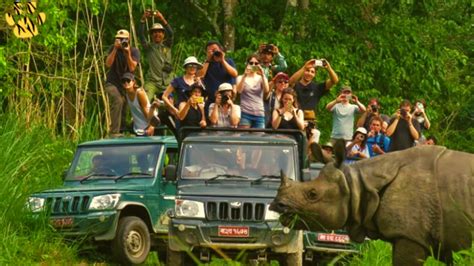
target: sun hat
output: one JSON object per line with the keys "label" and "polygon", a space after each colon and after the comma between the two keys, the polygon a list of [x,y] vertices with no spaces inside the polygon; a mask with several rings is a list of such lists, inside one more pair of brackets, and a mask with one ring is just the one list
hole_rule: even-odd
{"label": "sun hat", "polygon": [[122,29],[116,32],[118,33],[115,36],[115,38],[129,38],[130,35],[128,31],[124,29]]}
{"label": "sun hat", "polygon": [[193,64],[198,66],[198,68],[202,68],[202,64],[198,61],[196,57],[192,56],[188,56],[190,57],[187,57],[184,61],[183,67],[185,67],[189,64]]}
{"label": "sun hat", "polygon": [[357,132],[361,133],[365,135],[367,135],[367,130],[363,127],[358,127],[355,132]]}
{"label": "sun hat", "polygon": [[158,23],[154,23],[150,29],[149,28],[149,32],[162,30],[163,32],[164,30],[164,26],[163,28],[162,24]]}
{"label": "sun hat", "polygon": [[221,83],[223,84],[219,85],[218,90],[218,92],[227,91],[233,91],[233,88],[231,84],[227,83]]}
{"label": "sun hat", "polygon": [[323,147],[321,148],[329,148],[333,149],[333,144],[331,142],[327,142],[321,146]]}

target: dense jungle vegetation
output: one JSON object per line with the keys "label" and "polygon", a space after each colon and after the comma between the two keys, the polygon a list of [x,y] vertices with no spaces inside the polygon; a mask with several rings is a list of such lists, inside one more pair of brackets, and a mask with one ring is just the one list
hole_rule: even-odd
{"label": "dense jungle vegetation", "polygon": [[[216,39],[222,41],[228,49],[227,56],[234,59],[240,72],[248,55],[256,51],[260,43],[275,43],[288,61],[288,73],[292,74],[310,58],[326,58],[338,74],[341,81],[320,103],[318,125],[322,133],[322,140],[328,140],[331,126],[331,115],[323,110],[323,106],[335,97],[340,85],[349,84],[363,104],[373,97],[378,97],[383,105],[382,113],[393,114],[402,99],[424,99],[428,102],[427,110],[432,126],[427,135],[436,135],[441,145],[473,153],[474,121],[474,64],[473,3],[469,0],[343,0],[339,1],[321,0],[203,0],[163,1],[141,0],[38,0],[37,12],[45,12],[46,19],[43,25],[37,24],[39,35],[28,39],[19,39],[14,36],[12,27],[4,20],[0,20],[0,160],[0,239],[0,264],[74,264],[103,262],[101,255],[83,256],[76,243],[67,244],[51,231],[48,225],[31,221],[23,210],[24,203],[29,193],[61,184],[61,172],[67,167],[76,145],[81,141],[103,137],[107,134],[108,113],[104,88],[106,54],[117,30],[123,28],[129,29],[132,35],[132,46],[138,46],[135,28],[145,8],[159,9],[176,32],[173,50],[175,75],[182,74],[182,62],[187,56],[194,55],[201,60],[205,59],[204,45],[207,41]],[[385,243],[375,242],[365,246],[363,255],[345,263],[349,265],[385,265],[390,263],[390,249]],[[470,251],[456,255],[458,265],[474,264],[474,246]],[[3,1],[0,5],[3,14],[13,11],[13,1]],[[141,74],[147,69],[146,58],[142,57]],[[319,71],[317,80],[327,79],[326,72]],[[148,262],[155,265],[159,260],[153,256]],[[429,258],[428,265],[440,265]]]}

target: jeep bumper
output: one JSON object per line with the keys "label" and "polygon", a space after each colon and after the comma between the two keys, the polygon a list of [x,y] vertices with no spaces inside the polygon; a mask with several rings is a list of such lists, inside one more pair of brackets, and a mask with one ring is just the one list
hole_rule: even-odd
{"label": "jeep bumper", "polygon": [[99,239],[104,235],[108,235],[107,233],[112,230],[115,231],[116,221],[118,217],[118,213],[115,209],[111,211],[93,212],[79,215],[77,214],[69,216],[51,216],[49,219],[50,224],[63,235],[68,236],[89,236],[93,237],[97,240],[105,240],[114,239],[109,237],[105,239]]}

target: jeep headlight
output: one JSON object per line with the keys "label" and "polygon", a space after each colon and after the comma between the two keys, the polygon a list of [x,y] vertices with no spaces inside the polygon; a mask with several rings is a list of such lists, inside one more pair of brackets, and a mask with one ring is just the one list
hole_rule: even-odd
{"label": "jeep headlight", "polygon": [[33,212],[38,212],[43,211],[44,207],[45,200],[44,198],[34,197],[29,197],[28,200],[27,205],[30,211]]}
{"label": "jeep headlight", "polygon": [[176,200],[175,203],[175,213],[176,217],[180,217],[199,218],[205,218],[204,205],[202,202],[186,200]]}
{"label": "jeep headlight", "polygon": [[120,199],[121,194],[105,194],[107,195],[102,195],[93,197],[89,207],[89,210],[101,210],[112,209],[116,207]]}
{"label": "jeep headlight", "polygon": [[267,206],[265,214],[265,220],[278,220],[280,216],[279,213],[275,212],[270,210],[269,207],[271,205],[267,205]]}

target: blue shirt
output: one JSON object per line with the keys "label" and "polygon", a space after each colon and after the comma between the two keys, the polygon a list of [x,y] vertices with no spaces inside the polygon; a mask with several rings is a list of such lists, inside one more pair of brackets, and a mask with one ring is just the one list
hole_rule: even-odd
{"label": "blue shirt", "polygon": [[385,153],[389,152],[390,146],[391,141],[390,138],[383,134],[379,133],[379,134],[373,137],[369,137],[366,144],[367,144],[370,156],[371,157],[375,157],[373,156],[381,155],[376,153],[375,153],[372,148],[372,145],[377,144]]}
{"label": "blue shirt", "polygon": [[[218,62],[210,62],[205,76],[204,77],[204,83],[208,96],[208,102],[215,102],[215,94],[220,84],[225,83],[235,84],[235,78],[230,75],[226,70],[222,64]],[[226,58],[227,63],[233,67],[236,68],[234,61],[230,58]]]}
{"label": "blue shirt", "polygon": [[190,89],[190,85],[187,84],[184,80],[183,76],[181,76],[173,79],[170,85],[173,87],[177,95],[177,103],[174,105],[179,106],[179,102],[180,103],[184,101],[187,101],[189,97],[187,96],[186,91],[188,91]]}

